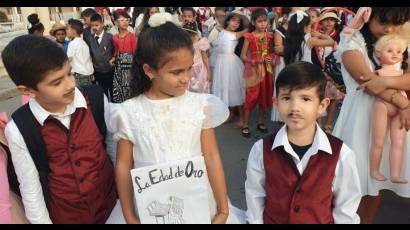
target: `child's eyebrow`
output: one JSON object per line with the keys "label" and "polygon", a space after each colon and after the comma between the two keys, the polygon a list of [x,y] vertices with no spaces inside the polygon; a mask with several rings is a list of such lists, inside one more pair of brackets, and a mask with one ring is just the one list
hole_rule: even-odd
{"label": "child's eyebrow", "polygon": [[[64,75],[59,77],[60,78],[54,79],[54,80],[49,83],[52,84],[60,80],[65,77],[65,73]],[[72,67],[71,66],[68,73],[71,74]]]}
{"label": "child's eyebrow", "polygon": [[63,78],[65,77],[63,76],[60,77],[56,79],[55,79],[48,84],[52,84],[62,79]]}

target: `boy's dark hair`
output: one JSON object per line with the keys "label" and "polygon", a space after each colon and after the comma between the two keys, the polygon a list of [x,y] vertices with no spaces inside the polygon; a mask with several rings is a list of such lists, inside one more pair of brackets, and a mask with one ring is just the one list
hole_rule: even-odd
{"label": "boy's dark hair", "polygon": [[36,31],[44,31],[44,26],[40,21],[38,14],[34,13],[32,14],[30,14],[27,18],[28,22],[30,23],[30,27],[28,29],[29,34],[32,34]]}
{"label": "boy's dark hair", "polygon": [[130,84],[131,92],[131,97],[135,97],[149,90],[152,84],[150,78],[144,73],[143,66],[145,63],[155,70],[160,69],[168,61],[167,56],[170,53],[177,50],[185,48],[194,52],[191,38],[189,34],[171,22],[167,22],[159,26],[146,29],[140,36],[138,42],[136,50],[134,54],[131,75],[132,76]]}
{"label": "boy's dark hair", "polygon": [[325,98],[325,90],[327,81],[322,71],[318,66],[308,62],[301,61],[299,62],[295,62],[286,66],[279,74],[275,84],[276,91],[278,97],[280,88],[289,88],[291,93],[294,90],[309,88],[313,87],[317,87],[317,90],[320,101]]}
{"label": "boy's dark hair", "polygon": [[81,12],[81,16],[82,18],[85,17],[90,17],[97,13],[94,9],[90,8],[88,8],[86,9]]}
{"label": "boy's dark hair", "polygon": [[[255,10],[254,10],[251,16],[251,21],[252,22],[255,23],[258,18],[262,16],[264,16],[268,17],[266,10],[263,8],[259,8]],[[250,23],[249,26],[249,32],[253,32],[256,29],[254,25],[252,25],[252,23]]]}
{"label": "boy's dark hair", "polygon": [[101,24],[103,22],[102,17],[102,16],[98,14],[95,14],[91,16],[90,21],[93,22],[99,21]]}
{"label": "boy's dark hair", "polygon": [[179,14],[178,9],[178,7],[165,7],[165,12],[167,12],[171,14],[174,14],[175,12]]}
{"label": "boy's dark hair", "polygon": [[196,16],[196,12],[193,7],[182,7],[181,10],[182,14],[184,11],[191,11],[192,12],[194,17]]}
{"label": "boy's dark hair", "polygon": [[80,20],[74,19],[69,19],[68,24],[73,30],[75,30],[78,35],[81,35],[83,33],[84,29],[83,24]]}
{"label": "boy's dark hair", "polygon": [[197,23],[195,22],[185,22],[182,27],[182,29],[184,29],[186,31],[192,36],[198,35],[197,31],[198,29]]}
{"label": "boy's dark hair", "polygon": [[5,67],[11,79],[17,86],[22,85],[37,90],[38,83],[41,82],[50,71],[61,69],[68,59],[62,48],[56,43],[45,37],[33,35],[23,35],[14,39],[6,46],[1,55]]}
{"label": "boy's dark hair", "polygon": [[[284,58],[285,64],[289,64],[294,62],[296,61],[300,61],[303,55],[303,44],[305,35],[304,28],[309,25],[310,25],[310,21],[311,21],[309,16],[304,16],[302,20],[298,24],[296,14],[289,19],[288,29],[285,36],[284,53]],[[296,60],[298,56],[299,60]]]}
{"label": "boy's dark hair", "polygon": [[282,7],[282,11],[281,12],[282,16],[285,15],[289,15],[291,13],[292,9],[292,7]]}
{"label": "boy's dark hair", "polygon": [[[373,18],[377,18],[381,24],[402,25],[410,20],[410,7],[372,7],[371,15],[369,21],[373,19]],[[373,55],[374,51],[374,45],[377,40],[372,34],[369,28],[369,23],[366,23],[360,31],[362,34],[365,40],[367,51],[368,56],[374,65],[376,70],[382,68],[375,60]],[[402,69],[405,70],[407,69],[407,61],[408,55],[406,51],[402,64]]]}

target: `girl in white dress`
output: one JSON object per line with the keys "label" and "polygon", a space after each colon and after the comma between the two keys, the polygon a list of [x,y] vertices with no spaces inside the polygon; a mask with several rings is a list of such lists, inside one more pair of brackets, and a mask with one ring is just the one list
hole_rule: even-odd
{"label": "girl in white dress", "polygon": [[[410,184],[394,184],[389,181],[382,182],[373,180],[370,176],[369,163],[372,133],[372,107],[376,97],[380,98],[395,105],[400,111],[400,116],[410,118],[410,103],[404,95],[393,95],[398,90],[410,90],[409,79],[405,85],[405,77],[394,79],[388,82],[402,82],[399,84],[386,86],[381,90],[375,91],[373,86],[379,81],[387,81],[386,78],[379,78],[374,72],[379,64],[374,55],[374,45],[379,37],[399,29],[409,18],[410,8],[388,7],[361,7],[349,26],[341,33],[341,42],[335,57],[341,61],[343,79],[346,86],[346,96],[339,115],[333,134],[343,140],[355,153],[362,187],[363,197],[358,212],[363,223],[372,223],[377,213],[380,203],[379,190],[388,189],[403,197],[410,198]],[[410,135],[407,134],[404,148],[403,175],[405,179],[410,180]],[[385,175],[389,175],[389,169],[388,152],[390,148],[390,138],[385,139],[381,171]],[[367,85],[373,93],[371,95],[362,90],[356,90],[366,79],[373,79]],[[403,76],[409,76],[408,68]]]}
{"label": "girl in white dress", "polygon": [[[274,51],[279,57],[279,64],[275,65],[274,78],[274,86],[275,86],[277,77],[282,70],[285,66],[284,57],[283,59],[284,51],[284,47],[287,29],[288,29],[288,18],[291,11],[291,7],[282,7],[282,18],[281,25],[277,28],[274,31]],[[271,118],[271,120],[275,122],[277,121],[282,122],[282,119],[281,119],[278,111],[274,105],[272,109]],[[276,87],[273,87],[274,88],[273,97],[276,97]]]}
{"label": "girl in white dress", "polygon": [[[219,32],[218,39],[218,44],[216,52],[216,59],[212,77],[213,81],[212,86],[212,93],[219,98],[228,106],[233,108],[234,107],[242,106],[245,98],[245,84],[243,76],[244,69],[244,65],[242,61],[235,53],[235,48],[238,44],[238,40],[248,31],[244,27],[244,23],[245,17],[237,13],[230,13],[227,17],[224,23],[224,29]],[[231,114],[230,118],[232,118]]]}
{"label": "girl in white dress", "polygon": [[[214,129],[226,120],[229,114],[227,106],[219,99],[213,95],[192,93],[187,90],[192,74],[193,58],[194,53],[192,41],[189,34],[171,22],[172,16],[168,13],[159,13],[152,16],[148,22],[150,27],[139,38],[138,46],[134,59],[132,74],[131,87],[134,97],[118,105],[111,110],[107,129],[114,134],[114,138],[117,142],[116,179],[118,192],[120,200],[107,223],[123,223],[125,218],[126,223],[140,223],[134,201],[130,170],[137,168],[186,159],[196,156],[203,156],[207,170],[210,187],[209,199],[210,207],[202,207],[210,209],[212,223],[224,223],[232,221],[229,211],[227,191],[223,168],[215,136]],[[123,218],[120,214],[122,208]]]}

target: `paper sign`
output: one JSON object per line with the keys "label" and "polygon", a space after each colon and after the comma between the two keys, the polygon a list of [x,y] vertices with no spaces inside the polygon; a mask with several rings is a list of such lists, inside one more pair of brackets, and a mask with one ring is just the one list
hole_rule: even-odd
{"label": "paper sign", "polygon": [[139,217],[142,224],[189,224],[200,223],[207,224],[211,223],[208,198],[209,190],[207,173],[203,157],[202,156],[169,163],[139,168],[131,170],[135,199]]}

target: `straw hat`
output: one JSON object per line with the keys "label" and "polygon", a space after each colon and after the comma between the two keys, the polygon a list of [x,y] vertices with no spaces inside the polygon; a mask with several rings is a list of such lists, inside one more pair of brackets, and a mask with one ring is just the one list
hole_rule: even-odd
{"label": "straw hat", "polygon": [[56,22],[58,23],[53,24],[52,28],[51,28],[49,33],[54,36],[55,32],[59,30],[66,30],[66,26],[61,24],[61,23]]}
{"label": "straw hat", "polygon": [[233,11],[229,14],[228,14],[226,18],[228,18],[229,15],[235,15],[239,17],[243,22],[245,28],[249,27],[250,21],[248,17],[243,13],[243,7],[240,7],[240,8]]}
{"label": "straw hat", "polygon": [[336,14],[337,13],[332,12],[329,12],[325,13],[326,14],[320,16],[321,21],[327,18],[333,18],[337,20],[339,22],[341,21]]}

